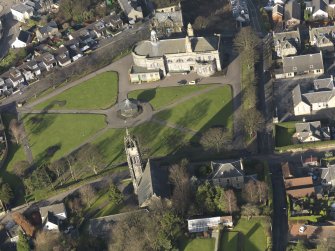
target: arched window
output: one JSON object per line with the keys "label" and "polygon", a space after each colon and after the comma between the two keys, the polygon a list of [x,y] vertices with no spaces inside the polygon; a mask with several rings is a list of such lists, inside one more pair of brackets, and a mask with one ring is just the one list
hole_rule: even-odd
{"label": "arched window", "polygon": [[177,59],[176,63],[177,62],[178,63],[182,63],[185,62],[181,59]]}

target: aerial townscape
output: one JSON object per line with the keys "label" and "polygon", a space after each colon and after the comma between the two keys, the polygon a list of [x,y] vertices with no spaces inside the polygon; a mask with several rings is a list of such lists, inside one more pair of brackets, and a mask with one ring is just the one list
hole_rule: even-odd
{"label": "aerial townscape", "polygon": [[250,251],[335,251],[335,3],[331,0],[0,0],[0,251]]}

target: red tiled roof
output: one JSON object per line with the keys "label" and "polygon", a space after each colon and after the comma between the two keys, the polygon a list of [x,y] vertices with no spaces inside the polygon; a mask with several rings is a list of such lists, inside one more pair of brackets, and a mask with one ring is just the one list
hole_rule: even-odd
{"label": "red tiled roof", "polygon": [[304,186],[313,185],[313,181],[311,176],[306,177],[296,178],[287,179],[283,182],[285,182],[285,188],[288,189],[296,187]]}
{"label": "red tiled roof", "polygon": [[295,198],[301,198],[306,196],[310,196],[315,193],[315,191],[314,187],[308,187],[306,188],[294,189],[290,190],[286,190],[286,193],[291,196]]}

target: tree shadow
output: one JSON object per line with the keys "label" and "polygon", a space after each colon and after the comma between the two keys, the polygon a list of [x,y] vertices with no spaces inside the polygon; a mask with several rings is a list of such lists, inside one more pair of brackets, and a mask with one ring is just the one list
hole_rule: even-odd
{"label": "tree shadow", "polygon": [[57,143],[57,144],[52,145],[45,149],[42,153],[38,154],[36,158],[35,159],[35,163],[34,163],[36,167],[40,166],[44,163],[48,163],[51,159],[56,153],[57,152],[61,149],[62,145],[61,143]]}
{"label": "tree shadow", "polygon": [[28,119],[28,125],[29,123],[30,132],[35,135],[39,134],[45,130],[52,125],[56,118],[56,116],[52,115],[51,116],[39,115],[34,115]]}
{"label": "tree shadow", "polygon": [[153,89],[148,89],[143,91],[138,95],[137,99],[140,101],[149,102],[155,98],[157,90],[156,89],[158,88],[151,88]]}

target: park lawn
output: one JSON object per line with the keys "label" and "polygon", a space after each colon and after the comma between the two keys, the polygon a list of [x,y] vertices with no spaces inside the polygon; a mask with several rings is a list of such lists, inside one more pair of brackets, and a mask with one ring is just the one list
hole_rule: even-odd
{"label": "park lawn", "polygon": [[190,99],[170,109],[157,113],[156,118],[197,131],[203,131],[212,126],[223,126],[232,131],[233,123],[233,114],[232,91],[231,87],[227,85],[217,88],[209,92]]}
{"label": "park lawn", "polygon": [[213,238],[198,238],[196,239],[187,239],[183,241],[183,249],[180,250],[187,251],[213,251],[215,247],[215,239]]}
{"label": "park lawn", "polygon": [[169,105],[178,100],[195,92],[208,88],[213,85],[197,85],[195,86],[190,86],[168,87],[160,87],[151,89],[143,90],[139,90],[133,91],[128,94],[128,97],[140,100],[141,101],[150,102],[155,111],[165,106]]}
{"label": "park lawn", "polygon": [[246,218],[241,218],[238,222],[238,224],[232,230],[237,231],[243,234],[240,239],[243,241],[244,250],[253,251],[261,251],[266,250],[266,236],[264,228],[262,225],[261,220],[263,219],[257,218],[253,218],[249,220],[245,219]]}
{"label": "park lawn", "polygon": [[86,109],[106,109],[114,105],[117,99],[118,85],[118,76],[116,72],[104,72],[78,85],[73,87],[46,101],[36,105],[34,108],[39,110],[48,109],[77,109],[81,110]]}
{"label": "park lawn", "polygon": [[292,121],[294,122],[286,122],[280,123],[275,125],[275,138],[276,146],[279,147],[290,145],[294,144],[293,143],[292,140],[292,136],[293,136],[296,130],[295,127],[296,122]]}
{"label": "park lawn", "polygon": [[40,164],[49,161],[54,161],[68,154],[91,136],[101,129],[105,127],[105,116],[101,115],[71,114],[43,114],[35,115],[31,114],[26,116],[23,120],[26,131],[28,135],[30,145],[34,158],[35,163]]}
{"label": "park lawn", "polygon": [[231,232],[225,231],[221,233],[220,242],[220,246],[219,251],[237,251],[238,249],[238,232]]}
{"label": "park lawn", "polygon": [[[153,122],[146,122],[134,128],[129,129],[130,133],[135,136],[139,141],[142,153],[147,151],[149,156],[154,157],[162,157],[177,151],[184,143],[188,142],[192,135],[184,133],[172,128],[163,126]],[[125,129],[109,129],[109,130],[96,139],[94,142],[98,147],[109,165],[124,162],[126,161],[126,156],[124,152],[124,143]]]}

